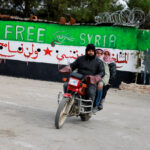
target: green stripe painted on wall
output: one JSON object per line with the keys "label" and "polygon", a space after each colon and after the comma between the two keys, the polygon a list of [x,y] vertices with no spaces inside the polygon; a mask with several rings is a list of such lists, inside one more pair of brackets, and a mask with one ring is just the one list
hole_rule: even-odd
{"label": "green stripe painted on wall", "polygon": [[137,37],[138,41],[138,48],[136,49],[141,50],[145,50],[149,49],[150,51],[150,30],[139,30]]}
{"label": "green stripe painted on wall", "polygon": [[150,47],[150,42],[148,42],[150,39],[150,32],[144,32],[135,28],[128,27],[96,26],[77,26],[52,24],[42,23],[25,22],[15,21],[0,21],[0,30],[1,28],[0,36],[0,40],[8,40],[17,41],[30,42],[45,43],[49,44],[53,43],[59,45],[81,46],[85,46],[89,43],[93,43],[96,47],[109,48],[117,49],[136,50],[145,50]]}

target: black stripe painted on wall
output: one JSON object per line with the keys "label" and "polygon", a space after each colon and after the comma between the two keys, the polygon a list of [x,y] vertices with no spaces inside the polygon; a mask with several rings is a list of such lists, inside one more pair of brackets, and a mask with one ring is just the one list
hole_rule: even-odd
{"label": "black stripe painted on wall", "polygon": [[[51,81],[56,81],[61,82],[61,78],[65,75],[63,75],[58,72],[58,65],[54,64],[40,63],[26,62],[14,60],[1,60],[0,67],[0,75],[4,75],[17,77],[21,77],[25,78],[42,80]],[[135,81],[135,73],[123,71],[117,71],[116,80],[113,84],[113,87],[118,87],[122,81],[126,83],[131,83]],[[138,83],[143,83],[143,75],[141,74],[139,74],[138,81]]]}

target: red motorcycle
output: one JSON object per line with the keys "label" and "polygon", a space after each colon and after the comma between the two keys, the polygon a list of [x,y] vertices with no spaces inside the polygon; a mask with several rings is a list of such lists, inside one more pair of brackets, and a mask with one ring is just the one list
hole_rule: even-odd
{"label": "red motorcycle", "polygon": [[64,124],[67,117],[74,116],[80,116],[81,120],[84,121],[88,121],[91,117],[92,115],[93,101],[89,99],[90,100],[85,99],[86,95],[86,88],[87,86],[84,82],[83,84],[84,78],[83,80],[83,75],[75,72],[72,72],[70,75],[69,79],[66,85],[67,85],[67,92],[63,94],[61,93],[58,94],[58,99],[59,105],[56,113],[55,120],[55,125],[57,129],[61,128]]}

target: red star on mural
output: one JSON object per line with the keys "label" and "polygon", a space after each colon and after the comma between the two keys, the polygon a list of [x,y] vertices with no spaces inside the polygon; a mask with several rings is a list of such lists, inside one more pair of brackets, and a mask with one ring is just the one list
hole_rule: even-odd
{"label": "red star on mural", "polygon": [[51,53],[53,51],[51,50],[47,47],[48,48],[43,51],[45,51],[45,55],[50,55],[51,57]]}

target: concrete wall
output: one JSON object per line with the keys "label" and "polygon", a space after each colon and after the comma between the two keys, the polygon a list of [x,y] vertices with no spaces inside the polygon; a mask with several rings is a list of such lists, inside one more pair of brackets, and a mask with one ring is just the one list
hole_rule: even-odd
{"label": "concrete wall", "polygon": [[[0,37],[0,74],[7,75],[37,79],[56,81],[60,81],[60,75],[58,72],[58,64],[62,64],[65,65],[69,62],[73,62],[78,56],[84,55],[85,51],[85,48],[88,43],[93,43],[97,48],[108,49],[111,51],[113,59],[116,63],[117,67],[117,81],[115,82],[115,86],[119,85],[121,81],[130,82],[134,82],[134,74],[137,70],[139,72],[144,71],[144,65],[138,69],[136,68],[137,60],[137,51],[143,52],[150,48],[150,31],[140,30],[136,28],[126,27],[85,26],[73,26],[53,24],[41,23],[26,22],[8,21],[0,21],[0,26],[1,30]],[[143,76],[144,75],[140,74],[139,83],[143,83]]]}

